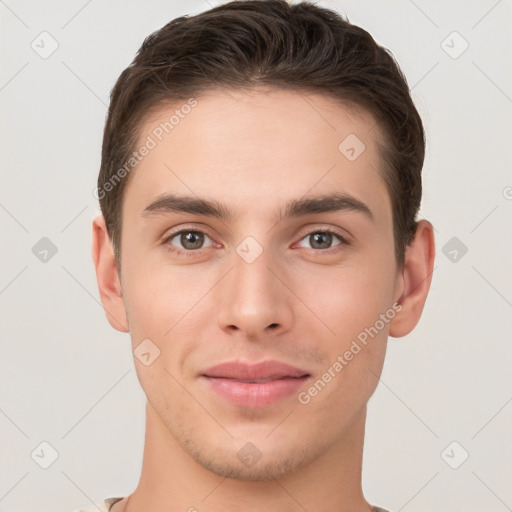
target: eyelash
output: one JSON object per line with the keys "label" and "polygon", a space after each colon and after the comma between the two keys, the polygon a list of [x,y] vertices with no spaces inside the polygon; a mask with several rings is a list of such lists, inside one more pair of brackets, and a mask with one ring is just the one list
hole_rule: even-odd
{"label": "eyelash", "polygon": [[[191,232],[203,234],[213,241],[212,237],[208,235],[208,233],[200,229],[194,228],[183,228],[178,231],[172,233],[164,239],[164,243],[166,246],[167,250],[178,255],[189,256],[197,255],[203,248],[194,250],[178,249],[173,246],[169,243],[174,237],[183,233],[189,233]],[[337,250],[336,248],[343,245],[347,246],[351,244],[348,239],[332,228],[324,228],[322,229],[317,229],[310,231],[300,238],[299,242],[312,235],[318,233],[327,233],[332,235],[339,239],[340,243],[327,249],[322,250],[320,249],[309,249],[320,254],[329,254],[332,252]]]}
{"label": "eyelash", "polygon": [[329,254],[338,251],[340,246],[347,246],[351,244],[348,239],[337,231],[331,228],[324,228],[322,229],[317,229],[310,231],[300,238],[299,243],[303,240],[316,233],[329,234],[339,239],[340,243],[333,246],[327,249],[309,249],[316,253],[321,254]]}

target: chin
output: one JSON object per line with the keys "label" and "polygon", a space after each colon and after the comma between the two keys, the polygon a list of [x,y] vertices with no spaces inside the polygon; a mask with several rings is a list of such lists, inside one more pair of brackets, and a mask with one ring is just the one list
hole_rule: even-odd
{"label": "chin", "polygon": [[240,449],[238,442],[236,446],[218,446],[212,451],[208,451],[205,446],[200,446],[189,439],[183,445],[195,461],[209,471],[221,477],[244,481],[267,481],[285,478],[306,465],[315,457],[314,450],[306,450],[295,445],[283,450],[282,446],[275,451],[270,447],[262,447],[264,441],[259,444],[261,450],[253,443],[245,442]]}
{"label": "chin", "polygon": [[206,469],[211,472],[224,478],[242,481],[269,481],[277,479],[282,479],[292,474],[304,465],[304,459],[303,454],[295,453],[292,457],[288,458],[264,456],[252,466],[249,467],[237,459],[233,461],[233,455],[227,456],[224,460],[220,458],[211,459],[207,457],[201,457],[201,454],[193,455],[194,459]]}

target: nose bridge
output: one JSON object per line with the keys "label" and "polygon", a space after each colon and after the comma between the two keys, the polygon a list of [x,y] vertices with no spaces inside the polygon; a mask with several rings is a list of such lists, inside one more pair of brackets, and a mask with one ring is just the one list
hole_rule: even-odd
{"label": "nose bridge", "polygon": [[233,272],[237,289],[245,296],[250,296],[250,292],[256,293],[259,292],[265,293],[269,292],[268,288],[273,284],[271,281],[273,276],[269,269],[272,265],[271,258],[268,250],[263,252],[253,259],[248,260],[238,254],[234,261],[234,267]]}
{"label": "nose bridge", "polygon": [[271,251],[258,249],[250,239],[239,245],[232,261],[232,270],[223,285],[222,294],[218,316],[219,326],[224,329],[244,331],[247,336],[256,336],[263,333],[268,329],[276,330],[278,328],[282,330],[289,328],[292,316],[289,299],[286,295],[286,288],[280,284],[271,270],[275,263],[272,257]]}

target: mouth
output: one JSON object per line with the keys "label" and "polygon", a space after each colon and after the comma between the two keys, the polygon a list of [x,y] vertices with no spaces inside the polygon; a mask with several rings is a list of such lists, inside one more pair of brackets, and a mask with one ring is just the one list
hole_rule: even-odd
{"label": "mouth", "polygon": [[310,374],[305,374],[296,377],[290,376],[277,376],[268,378],[260,379],[243,379],[228,377],[218,376],[202,375],[200,376],[215,379],[222,379],[231,380],[244,383],[259,383],[270,382],[278,380],[291,379],[301,379],[308,376],[309,378]]}
{"label": "mouth", "polygon": [[255,364],[251,364],[238,361],[230,361],[219,364],[209,368],[201,373],[202,376],[216,378],[234,379],[240,381],[268,381],[286,378],[300,378],[310,374],[307,371],[299,368],[279,361],[271,360],[267,360]]}
{"label": "mouth", "polygon": [[305,370],[277,361],[265,361],[252,365],[236,361],[232,361],[211,367],[200,374],[201,379],[207,383],[210,390],[214,392],[219,396],[235,405],[248,408],[265,407],[282,400],[297,392],[300,387],[312,376]]}

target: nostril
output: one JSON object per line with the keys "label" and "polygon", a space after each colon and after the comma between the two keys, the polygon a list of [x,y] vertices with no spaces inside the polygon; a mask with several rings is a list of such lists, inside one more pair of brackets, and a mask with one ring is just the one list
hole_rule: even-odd
{"label": "nostril", "polygon": [[278,324],[277,323],[273,323],[268,326],[268,327],[273,329],[274,328],[278,327]]}

